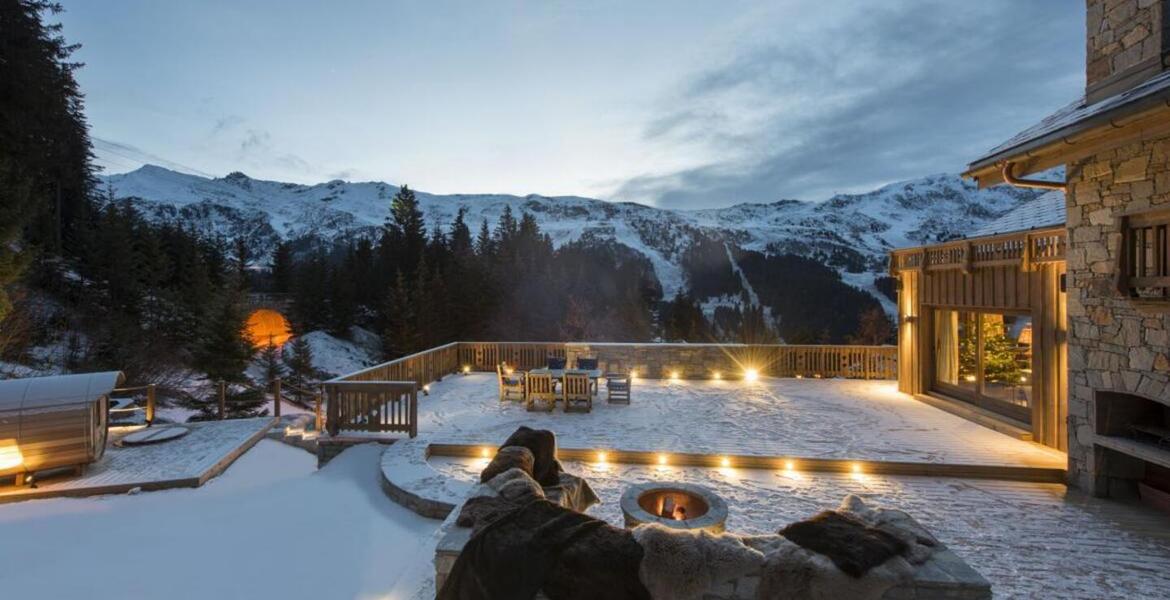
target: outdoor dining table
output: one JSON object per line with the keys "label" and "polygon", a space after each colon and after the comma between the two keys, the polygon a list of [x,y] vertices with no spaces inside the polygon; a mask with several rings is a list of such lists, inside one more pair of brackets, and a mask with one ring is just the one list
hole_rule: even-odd
{"label": "outdoor dining table", "polygon": [[589,370],[579,369],[550,369],[545,367],[529,370],[529,374],[549,374],[555,379],[562,380],[566,372],[571,373],[581,373],[585,374],[592,380],[599,380],[602,376],[602,369],[596,369]]}

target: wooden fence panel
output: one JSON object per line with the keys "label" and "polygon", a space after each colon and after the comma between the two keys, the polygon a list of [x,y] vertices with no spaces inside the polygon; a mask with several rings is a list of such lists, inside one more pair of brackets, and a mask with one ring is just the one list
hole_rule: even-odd
{"label": "wooden fence panel", "polygon": [[335,436],[346,431],[382,433],[387,432],[408,433],[412,438],[417,436],[417,423],[418,385],[413,381],[333,381],[322,384],[327,398],[327,410],[326,427],[330,435]]}

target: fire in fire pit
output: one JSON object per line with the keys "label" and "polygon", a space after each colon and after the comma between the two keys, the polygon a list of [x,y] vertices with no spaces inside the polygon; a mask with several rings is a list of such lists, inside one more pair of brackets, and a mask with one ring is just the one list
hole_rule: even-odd
{"label": "fire in fire pit", "polygon": [[696,485],[681,483],[654,483],[633,485],[622,495],[621,504],[626,526],[632,527],[645,523],[657,523],[677,529],[703,529],[715,532],[723,532],[728,512],[726,503],[709,489]]}

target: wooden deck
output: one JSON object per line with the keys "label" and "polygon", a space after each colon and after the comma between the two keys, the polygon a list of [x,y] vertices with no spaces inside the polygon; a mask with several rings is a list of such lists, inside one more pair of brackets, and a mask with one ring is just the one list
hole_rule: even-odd
{"label": "wooden deck", "polygon": [[120,447],[112,442],[142,427],[138,426],[111,428],[111,444],[102,459],[87,468],[81,476],[62,475],[41,480],[36,487],[0,486],[0,503],[55,497],[76,497],[126,493],[136,488],[144,491],[199,486],[222,472],[242,454],[261,440],[275,422],[271,417],[186,424],[191,433],[179,439],[155,445],[128,447]]}

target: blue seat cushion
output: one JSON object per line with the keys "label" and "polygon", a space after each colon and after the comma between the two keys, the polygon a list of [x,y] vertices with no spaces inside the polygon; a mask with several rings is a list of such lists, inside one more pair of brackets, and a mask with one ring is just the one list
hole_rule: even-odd
{"label": "blue seat cushion", "polygon": [[577,358],[577,368],[583,370],[596,370],[598,367],[598,358]]}
{"label": "blue seat cushion", "polygon": [[566,358],[548,357],[547,362],[547,368],[551,370],[558,370],[565,369],[567,360]]}

